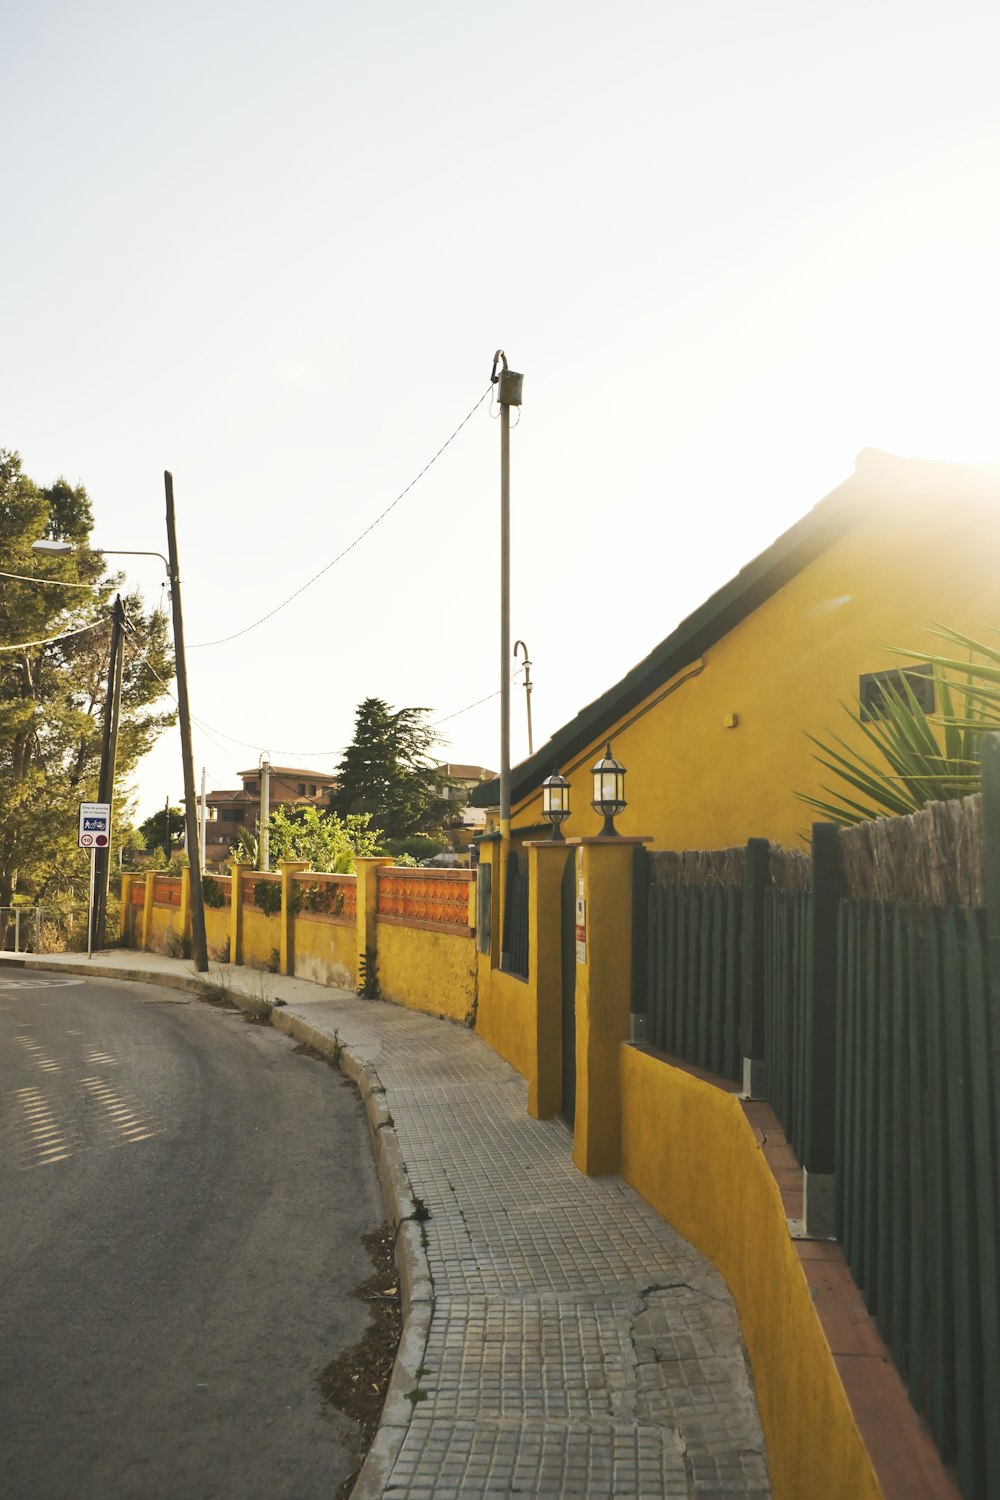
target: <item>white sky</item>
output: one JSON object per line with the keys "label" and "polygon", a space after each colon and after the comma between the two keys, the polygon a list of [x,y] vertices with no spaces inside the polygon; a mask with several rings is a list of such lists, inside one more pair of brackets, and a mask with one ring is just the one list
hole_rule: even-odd
{"label": "white sky", "polygon": [[[776,1],[676,3],[347,4],[342,0],[141,5],[32,0],[0,18],[0,150],[5,213],[0,248],[0,445],[16,448],[33,479],[84,481],[94,502],[98,544],[165,551],[162,469],[174,472],[188,645],[238,631],[277,604],[347,545],[412,479],[484,391],[497,345],[525,376],[522,422],[512,436],[513,633],[531,648],[536,745],[613,682],[709,594],[845,476],[862,446],[933,458],[997,461],[1000,384],[1000,12],[991,0],[848,0],[835,7]],[[226,787],[267,748],[275,761],[329,769],[352,734],[354,706],[368,694],[450,715],[498,688],[498,427],[483,406],[442,458],[369,538],[284,611],[227,646],[188,651],[194,716],[196,777]],[[442,758],[498,765],[498,699],[450,721]],[[140,815],[182,794],[178,738],[166,736],[139,772]],[[134,558],[128,574],[156,602],[160,565]],[[522,691],[514,688],[512,759],[527,753]]]}

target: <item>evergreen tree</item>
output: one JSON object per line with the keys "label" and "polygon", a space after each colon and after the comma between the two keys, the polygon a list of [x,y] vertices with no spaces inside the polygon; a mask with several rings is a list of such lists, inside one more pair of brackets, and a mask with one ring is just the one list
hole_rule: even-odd
{"label": "evergreen tree", "polygon": [[387,838],[397,839],[438,829],[450,814],[450,804],[442,794],[442,784],[434,775],[430,752],[438,738],[425,717],[427,710],[420,708],[395,709],[379,698],[367,698],[356,709],[355,734],[336,769],[338,788],[331,801],[341,819],[351,814],[368,813]]}
{"label": "evergreen tree", "polygon": [[[9,905],[16,892],[41,901],[60,889],[87,890],[87,861],[77,850],[78,802],[96,799],[111,627],[111,602],[120,578],[105,574],[104,558],[90,547],[92,512],[85,489],[62,481],[40,489],[24,474],[17,454],[0,449],[0,573],[47,580],[42,583],[0,576],[0,893],[0,906]],[[116,820],[124,822],[123,782],[175,714],[154,709],[174,671],[165,616],[145,613],[140,595],[122,596],[127,620],[115,800]],[[31,544],[42,537],[74,543],[75,551],[58,557],[33,554]]]}

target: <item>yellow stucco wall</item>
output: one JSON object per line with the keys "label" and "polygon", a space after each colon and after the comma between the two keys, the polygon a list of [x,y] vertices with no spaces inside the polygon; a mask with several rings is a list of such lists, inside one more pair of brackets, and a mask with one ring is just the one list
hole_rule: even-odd
{"label": "yellow stucco wall", "polygon": [[525,981],[490,967],[489,955],[479,955],[480,983],[476,1024],[477,1034],[524,1077],[530,1080],[537,1078],[536,1033],[536,1006],[533,988]]}
{"label": "yellow stucco wall", "polygon": [[149,942],[149,948],[153,951],[173,956],[180,956],[181,932],[181,915],[180,908],[154,905],[152,909]]}
{"label": "yellow stucco wall", "polygon": [[206,906],[204,912],[208,954],[211,959],[219,960],[227,953],[230,937],[231,909],[227,907],[219,908]]}
{"label": "yellow stucco wall", "polygon": [[476,954],[474,936],[448,933],[377,921],[377,976],[380,993],[387,999],[427,1013],[464,1021],[473,1013],[476,996]]}
{"label": "yellow stucco wall", "polygon": [[275,968],[275,954],[280,952],[281,920],[279,916],[266,914],[246,901],[243,907],[243,946],[242,961],[245,966],[267,969]]}
{"label": "yellow stucco wall", "polygon": [[[851,726],[839,704],[857,702],[860,674],[900,667],[903,663],[889,648],[946,649],[927,631],[940,622],[982,638],[1000,621],[995,562],[1000,536],[1000,490],[990,498],[974,497],[952,505],[940,496],[874,504],[859,523],[676,678],[677,687],[658,703],[666,683],[610,730],[614,754],[627,768],[627,810],[616,822],[621,834],[652,835],[655,847],[725,847],[759,835],[792,845],[808,830],[814,816],[794,793],[820,794],[822,776],[805,733],[825,738],[831,730],[850,740]],[[603,750],[608,731],[561,771],[571,779],[573,813],[563,828],[567,837],[596,833],[589,769]],[[514,809],[513,824],[523,826],[540,822],[540,800],[536,794]],[[735,728],[723,726],[730,713],[739,717]]]}
{"label": "yellow stucco wall", "polygon": [[879,1500],[881,1492],[859,1435],[789,1235],[778,1189],[736,1098],[630,1046],[620,1046],[622,1114],[622,1176],[721,1272],[736,1302],[753,1371],[775,1500]]}
{"label": "yellow stucco wall", "polygon": [[294,968],[295,976],[318,983],[354,990],[356,984],[357,944],[355,922],[345,925],[325,920],[300,916],[295,919]]}

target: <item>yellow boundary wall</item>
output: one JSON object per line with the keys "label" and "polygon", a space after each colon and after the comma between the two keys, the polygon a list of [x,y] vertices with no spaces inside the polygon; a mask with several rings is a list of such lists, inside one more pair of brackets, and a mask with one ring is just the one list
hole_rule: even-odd
{"label": "yellow boundary wall", "polygon": [[357,975],[356,923],[339,923],[319,918],[304,917],[300,915],[295,920],[294,954],[294,976],[321,984],[350,989],[355,989]]}
{"label": "yellow boundary wall", "polygon": [[477,971],[474,938],[465,934],[440,932],[376,920],[377,977],[380,994],[409,1008],[466,1023],[475,1011]]}
{"label": "yellow boundary wall", "polygon": [[790,1236],[778,1188],[736,1097],[710,1085],[631,1045],[619,1048],[621,1110],[621,1174],[657,1212],[715,1265],[726,1281],[736,1303],[753,1372],[775,1500],[880,1500],[882,1494],[856,1425]]}

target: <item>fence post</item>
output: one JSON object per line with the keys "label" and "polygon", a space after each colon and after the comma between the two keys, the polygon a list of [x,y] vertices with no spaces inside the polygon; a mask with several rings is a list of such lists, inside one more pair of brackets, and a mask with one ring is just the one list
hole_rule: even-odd
{"label": "fence post", "polygon": [[584,935],[578,944],[575,987],[576,1085],[573,1162],[586,1175],[602,1175],[619,1170],[621,1141],[620,1048],[629,1038],[632,979],[632,884],[634,873],[633,848],[652,839],[599,836],[567,841],[576,859],[578,849],[582,852],[583,904],[577,921]]}
{"label": "fence post", "polygon": [[390,857],[359,858],[356,862],[356,912],[357,982],[358,992],[374,998],[377,988],[377,927],[378,877],[380,869],[393,863]]}
{"label": "fence post", "polygon": [[243,898],[244,894],[240,861],[234,860],[231,865],[230,957],[230,964],[237,965],[242,963],[243,907]]}
{"label": "fence post", "polygon": [[806,1013],[806,1094],[803,1145],[803,1230],[808,1236],[835,1237],[834,1173],[835,1169],[835,1122],[837,1067],[838,919],[841,888],[840,836],[836,824],[814,823],[812,830],[812,884],[811,917],[812,939]]}
{"label": "fence post", "polygon": [[131,919],[131,890],[138,877],[134,874],[123,874],[121,881],[120,912],[119,921],[119,938],[121,946],[127,946],[131,944],[132,935],[130,923]]}
{"label": "fence post", "polygon": [[639,844],[633,848],[632,890],[632,967],[629,1041],[641,1044],[648,1039],[648,990],[647,951],[649,896],[649,868],[647,852],[643,845]]}
{"label": "fence post", "polygon": [[565,841],[529,841],[525,846],[528,858],[529,882],[528,936],[529,940],[528,983],[534,1027],[533,1047],[534,1065],[528,1080],[528,1110],[533,1119],[549,1119],[559,1114],[562,1096],[562,883],[568,851]]}
{"label": "fence post", "polygon": [[766,1097],[765,1020],[765,891],[770,881],[770,848],[768,839],[750,838],[747,844],[747,863],[744,896],[742,949],[741,1035],[743,1074],[743,1094],[751,1100]]}
{"label": "fence post", "polygon": [[146,877],[143,911],[141,942],[140,947],[141,951],[148,951],[152,934],[152,923],[156,875],[156,871],[148,871]]}
{"label": "fence post", "polygon": [[180,937],[183,944],[188,945],[191,941],[191,872],[190,867],[182,867],[181,872],[180,905],[179,907]]}
{"label": "fence post", "polygon": [[295,923],[297,904],[293,897],[295,874],[310,868],[309,861],[295,861],[281,860],[279,864],[281,879],[280,971],[283,975],[294,976],[295,954]]}

